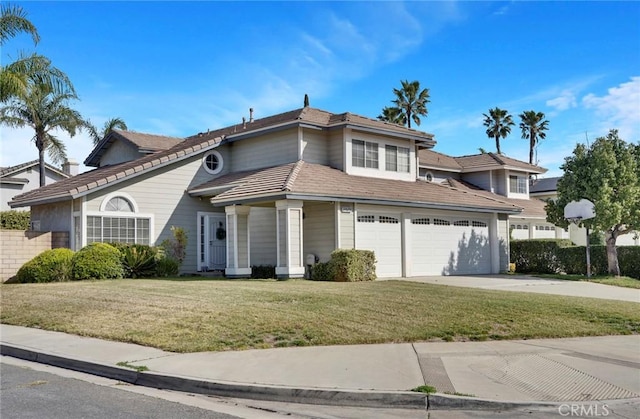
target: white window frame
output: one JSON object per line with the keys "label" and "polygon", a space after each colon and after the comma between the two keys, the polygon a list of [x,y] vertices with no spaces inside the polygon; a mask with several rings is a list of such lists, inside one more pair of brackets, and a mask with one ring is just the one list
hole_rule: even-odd
{"label": "white window frame", "polygon": [[[379,144],[375,142],[365,140],[354,139],[353,138],[351,142],[352,146],[352,166],[354,167],[378,170],[380,165],[379,148]],[[355,154],[356,142],[358,146],[362,145],[363,149],[363,155],[362,159],[363,165],[356,164],[356,157]],[[375,155],[375,161],[373,156]]]}
{"label": "white window frame", "polygon": [[[215,150],[212,150],[206,153],[205,153],[202,159],[202,165],[206,172],[213,175],[218,174],[223,170],[224,165],[224,161],[221,153]],[[218,161],[218,166],[214,169],[210,169],[207,164],[207,159],[211,156],[215,156]]]}
{"label": "white window frame", "polygon": [[[89,243],[88,240],[88,217],[117,218],[149,219],[149,244],[150,246],[154,245],[155,240],[154,221],[154,215],[151,213],[140,213],[139,208],[132,196],[124,192],[116,192],[106,195],[102,200],[99,211],[85,211],[82,220],[82,226],[83,246]],[[135,212],[109,211],[105,210],[107,203],[112,199],[118,197],[123,198],[129,201],[134,211]],[[134,239],[137,243],[137,223],[134,230],[136,230]],[[101,231],[101,241],[105,240],[104,239],[103,231]],[[103,219],[101,222],[103,229]]]}
{"label": "white window frame", "polygon": [[[508,177],[509,189],[509,193],[516,194],[527,194],[527,179],[525,176],[515,175],[509,175]],[[515,180],[515,191],[512,187],[512,180]]]}
{"label": "white window frame", "polygon": [[[403,173],[409,173],[411,168],[410,157],[410,150],[408,147],[404,147],[390,144],[385,144],[385,170],[394,172]],[[406,162],[403,163],[407,166],[401,170],[401,166],[400,151],[406,152]]]}

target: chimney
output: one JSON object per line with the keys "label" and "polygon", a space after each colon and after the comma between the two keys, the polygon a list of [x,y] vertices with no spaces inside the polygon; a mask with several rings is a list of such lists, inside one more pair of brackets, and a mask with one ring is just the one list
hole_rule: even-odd
{"label": "chimney", "polygon": [[250,114],[249,119],[249,123],[252,123],[254,121],[253,114],[253,108],[250,108],[249,110]]}
{"label": "chimney", "polygon": [[69,176],[73,176],[78,175],[79,171],[79,163],[74,159],[68,159],[63,165],[63,172]]}

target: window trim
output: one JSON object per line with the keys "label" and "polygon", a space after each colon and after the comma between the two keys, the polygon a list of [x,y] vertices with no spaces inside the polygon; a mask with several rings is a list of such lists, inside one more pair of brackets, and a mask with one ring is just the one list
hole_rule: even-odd
{"label": "window trim", "polygon": [[[518,194],[527,194],[527,176],[515,175],[510,174],[508,177],[509,187],[509,193]],[[512,179],[515,179],[515,190],[512,189]],[[521,187],[523,187],[523,191],[519,191]]]}
{"label": "window trim", "polygon": [[114,198],[122,198],[127,200],[131,205],[133,210],[134,211],[128,214],[134,214],[139,212],[139,208],[136,203],[132,196],[125,192],[114,192],[109,194],[104,197],[101,203],[99,211],[102,213],[119,214],[125,214],[128,212],[108,211],[106,209],[107,204]]}
{"label": "window trim", "polygon": [[[224,161],[221,153],[216,150],[212,150],[206,153],[205,153],[202,159],[202,166],[206,172],[213,175],[218,174],[223,170],[224,165]],[[207,158],[211,156],[215,156],[218,161],[218,166],[214,169],[210,169],[207,164]]]}
{"label": "window trim", "polygon": [[[396,145],[392,144],[385,144],[385,171],[393,172],[398,173],[410,173],[411,169],[411,157],[410,148]],[[400,151],[406,151],[406,170],[401,170]],[[394,161],[390,161],[389,156],[390,151],[393,155],[395,157]],[[388,168],[391,162],[395,168]]]}
{"label": "window trim", "polygon": [[[125,192],[118,191],[106,195],[102,200],[100,207],[98,211],[86,211],[82,217],[82,229],[83,243],[89,244],[88,237],[88,217],[113,218],[122,218],[145,219],[149,221],[149,245],[154,245],[154,239],[155,235],[154,226],[154,213],[140,213],[138,205],[131,195]],[[108,211],[105,209],[109,200],[117,197],[124,198],[130,203],[134,211],[132,212]],[[135,229],[137,234],[137,220],[136,222]],[[101,236],[101,240],[105,239]],[[104,228],[103,223],[101,228]]]}
{"label": "window trim", "polygon": [[[355,138],[351,140],[351,152],[352,156],[351,160],[351,166],[359,168],[380,170],[380,160],[379,143],[371,141],[356,139]],[[362,144],[363,148],[363,166],[356,164],[355,149],[356,141],[358,145]],[[371,159],[368,160],[367,149],[369,147],[371,148],[371,152],[375,151],[375,160]],[[371,165],[367,165],[369,161]],[[375,162],[375,166],[373,165]]]}

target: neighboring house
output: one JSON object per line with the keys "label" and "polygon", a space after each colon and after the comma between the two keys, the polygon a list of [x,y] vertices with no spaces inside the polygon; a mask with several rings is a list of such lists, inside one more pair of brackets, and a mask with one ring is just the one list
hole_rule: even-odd
{"label": "neighboring house", "polygon": [[[183,273],[223,268],[228,277],[247,277],[255,265],[275,265],[278,277],[303,277],[308,254],[325,263],[336,248],[375,250],[378,277],[404,277],[431,275],[499,273],[508,269],[509,218],[520,216],[527,205],[527,196],[528,174],[544,170],[509,159],[503,164],[491,163],[486,168],[495,181],[494,190],[506,190],[509,199],[470,187],[417,180],[430,167],[417,157],[435,145],[433,135],[349,113],[336,114],[307,107],[255,120],[252,116],[241,124],[189,137],[169,148],[128,161],[114,146],[131,138],[131,133],[117,132],[99,144],[87,161],[100,168],[13,198],[12,207],[32,206],[32,219],[39,221],[41,230],[71,231],[71,248],[78,249],[89,243],[118,241],[155,244],[171,236],[171,226],[182,226],[188,234],[187,255],[182,267]],[[481,178],[468,165],[456,168],[462,181],[468,171],[470,182]],[[433,169],[432,178],[441,173]],[[515,192],[508,191],[514,181]]]}
{"label": "neighboring house", "polygon": [[[0,197],[1,203],[0,210],[5,211],[10,210],[9,202],[16,196],[40,187],[40,170],[38,160],[33,160],[25,163],[9,167],[0,168]],[[75,161],[69,160],[63,167],[63,171],[45,162],[45,184],[48,185],[77,174],[78,172],[78,165]],[[28,210],[30,208],[27,207],[18,209]]]}
{"label": "neighboring house", "polygon": [[160,151],[169,149],[180,142],[180,138],[146,134],[135,132],[116,130],[112,130],[96,145],[84,162],[85,165],[91,167],[97,167],[115,164],[133,160]]}
{"label": "neighboring house", "polygon": [[[549,178],[542,178],[531,183],[530,190],[530,195],[543,200],[556,199],[558,195],[557,190],[557,183],[560,177],[551,177]],[[583,246],[586,245],[586,229],[578,226],[574,224],[570,224],[568,231],[568,236],[562,238],[570,238],[575,244]],[[618,237],[616,241],[616,245],[621,246],[627,246],[640,245],[640,234],[633,232]]]}
{"label": "neighboring house", "polygon": [[426,149],[419,152],[419,179],[429,182],[444,183],[460,190],[466,190],[521,207],[523,212],[509,216],[509,225],[512,239],[557,238],[568,238],[568,234],[564,229],[557,227],[546,221],[545,202],[531,194],[529,188],[529,180],[531,176],[545,173],[546,169],[491,152],[467,156],[455,157],[448,156],[431,150]]}

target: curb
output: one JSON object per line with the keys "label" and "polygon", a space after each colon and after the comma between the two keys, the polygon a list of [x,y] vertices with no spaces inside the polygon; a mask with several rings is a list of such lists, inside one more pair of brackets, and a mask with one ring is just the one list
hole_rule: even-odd
{"label": "curb", "polygon": [[2,355],[112,379],[136,385],[159,389],[225,397],[281,402],[359,407],[421,409],[430,410],[511,410],[515,409],[549,407],[557,406],[557,403],[530,402],[508,402],[451,395],[437,394],[428,394],[408,391],[338,390],[307,388],[296,388],[268,385],[258,385],[218,382],[187,377],[149,372],[140,372],[120,367],[85,360],[73,359],[12,344],[0,343],[0,354]]}

